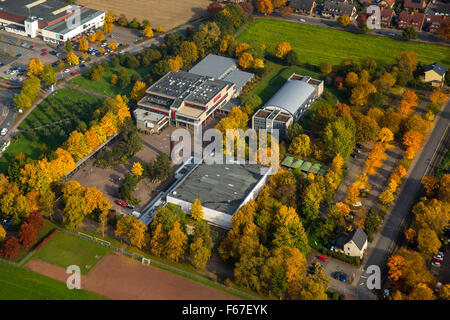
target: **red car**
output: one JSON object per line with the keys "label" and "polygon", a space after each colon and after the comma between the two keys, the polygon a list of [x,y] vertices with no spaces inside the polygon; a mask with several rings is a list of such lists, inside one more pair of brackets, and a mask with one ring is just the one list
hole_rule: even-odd
{"label": "red car", "polygon": [[79,75],[79,72],[75,72],[77,71],[71,73],[72,76]]}
{"label": "red car", "polygon": [[433,258],[432,262],[442,263],[443,260],[438,258]]}
{"label": "red car", "polygon": [[32,44],[31,49],[33,49],[37,46],[33,45]]}
{"label": "red car", "polygon": [[119,205],[123,207],[127,207],[128,204],[124,201],[122,200],[118,200],[117,204],[118,202],[118,206]]}
{"label": "red car", "polygon": [[47,50],[48,49],[44,48],[40,51],[42,52],[46,52]]}
{"label": "red car", "polygon": [[49,53],[46,52],[44,52],[40,54],[42,55],[40,56],[45,56]]}
{"label": "red car", "polygon": [[319,256],[316,258],[322,261],[327,262],[328,259],[326,257],[322,256]]}

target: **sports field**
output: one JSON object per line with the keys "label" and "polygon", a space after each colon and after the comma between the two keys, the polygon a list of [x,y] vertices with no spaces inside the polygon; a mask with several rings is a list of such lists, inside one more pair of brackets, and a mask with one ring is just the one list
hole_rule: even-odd
{"label": "sports field", "polygon": [[0,262],[0,300],[85,300],[106,299],[102,297],[84,290],[69,290],[64,282],[58,281],[28,270]]}
{"label": "sports field", "polygon": [[61,232],[46,243],[43,247],[39,249],[33,257],[58,266],[65,268],[71,265],[76,265],[80,267],[82,274],[87,274],[97,263],[101,259],[110,251],[110,249],[89,241]]}
{"label": "sports field", "polygon": [[[81,287],[88,291],[97,293],[110,299],[143,300],[223,300],[240,299],[230,294],[225,292],[185,278],[152,266],[147,266],[136,260],[111,252],[102,259],[89,274],[81,276]],[[41,260],[33,259],[26,266],[26,268],[61,281],[65,281],[68,278],[64,268],[50,264]]]}
{"label": "sports field", "polygon": [[123,13],[130,22],[135,17],[140,21],[148,18],[154,28],[160,24],[165,32],[175,27],[202,16],[206,15],[206,9],[210,2],[209,0],[171,0],[169,1],[157,0],[78,0],[77,4],[104,11],[112,11],[118,16]]}
{"label": "sports field", "polygon": [[352,58],[358,60],[375,59],[378,63],[393,64],[398,53],[407,50],[414,50],[418,55],[418,61],[424,64],[432,63],[438,61],[450,68],[450,47],[446,47],[427,43],[402,41],[380,36],[357,34],[328,28],[272,19],[255,19],[241,35],[238,41],[247,42],[255,41],[266,44],[269,52],[274,53],[276,43],[280,41],[286,41],[290,42],[292,49],[297,53],[300,63],[307,63],[318,65],[325,61],[335,64],[340,64],[343,60]]}

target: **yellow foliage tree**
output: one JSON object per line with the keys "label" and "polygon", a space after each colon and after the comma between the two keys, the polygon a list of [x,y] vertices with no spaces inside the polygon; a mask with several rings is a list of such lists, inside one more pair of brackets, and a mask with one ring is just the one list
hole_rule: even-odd
{"label": "yellow foliage tree", "polygon": [[29,62],[27,75],[30,76],[34,75],[35,76],[39,76],[42,74],[44,67],[40,59],[34,58],[29,61]]}
{"label": "yellow foliage tree", "polygon": [[138,162],[134,162],[132,169],[133,170],[131,170],[134,175],[138,176],[142,176],[144,170],[143,169],[142,165]]}
{"label": "yellow foliage tree", "polygon": [[137,80],[134,85],[130,95],[133,100],[138,101],[142,99],[145,95],[145,92],[147,87],[145,83],[146,82],[141,81]]}
{"label": "yellow foliage tree", "polygon": [[192,218],[195,220],[202,220],[204,217],[203,207],[200,200],[197,198],[195,198],[191,207],[190,213]]}
{"label": "yellow foliage tree", "polygon": [[276,44],[275,51],[275,55],[280,59],[284,59],[288,52],[289,52],[292,50],[289,42],[283,41],[284,42],[279,42]]}

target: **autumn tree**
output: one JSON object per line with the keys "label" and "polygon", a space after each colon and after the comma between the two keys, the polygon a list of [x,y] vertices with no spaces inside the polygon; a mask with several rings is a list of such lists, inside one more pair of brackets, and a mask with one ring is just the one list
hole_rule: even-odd
{"label": "autumn tree", "polygon": [[402,270],[406,263],[405,258],[399,255],[392,255],[392,256],[388,258],[387,264],[389,276],[391,277],[393,281],[398,281],[403,274]]}
{"label": "autumn tree", "polygon": [[204,218],[204,214],[202,205],[199,198],[195,198],[191,207],[191,212],[190,210],[191,217],[195,220],[201,220]]}
{"label": "autumn tree", "polygon": [[208,5],[207,9],[208,13],[212,14],[210,15],[215,15],[215,14],[223,9],[222,5],[216,2],[212,2]]}
{"label": "autumn tree", "polygon": [[289,42],[284,41],[282,42],[278,42],[276,45],[275,50],[275,54],[278,59],[283,60],[287,54],[289,52],[292,50]]}
{"label": "autumn tree", "polygon": [[183,67],[183,61],[181,56],[176,56],[176,57],[168,59],[168,61],[167,62],[171,70],[175,72],[179,70]]}
{"label": "autumn tree", "polygon": [[393,141],[394,140],[394,136],[392,132],[389,128],[384,127],[379,131],[378,138],[378,139],[381,143],[386,144]]}
{"label": "autumn tree", "polygon": [[30,247],[34,245],[37,241],[37,232],[36,228],[32,225],[28,223],[23,223],[20,228],[18,237],[21,244],[25,247]]}
{"label": "autumn tree", "polygon": [[57,81],[56,72],[54,68],[53,68],[51,64],[48,63],[44,65],[43,71],[40,77],[42,81],[44,81],[47,86],[49,86],[56,83]]}
{"label": "autumn tree", "polygon": [[441,88],[437,88],[433,89],[432,93],[430,96],[430,102],[432,103],[441,104],[445,102],[448,98],[448,97],[444,92],[443,93]]}
{"label": "autumn tree", "polygon": [[319,264],[321,263],[316,263],[314,267],[316,272],[312,274],[307,275],[303,280],[301,284],[301,287],[298,293],[298,297],[303,300],[327,300],[328,297],[326,293],[328,289],[329,283],[328,277],[324,274],[324,268]]}
{"label": "autumn tree", "polygon": [[153,37],[154,35],[153,28],[152,30],[151,26],[147,26],[142,32],[143,36],[149,38]]}
{"label": "autumn tree", "polygon": [[84,52],[88,51],[89,47],[89,41],[85,38],[83,37],[80,41],[78,50],[82,52]]}
{"label": "autumn tree", "polygon": [[0,249],[0,255],[5,257],[12,258],[16,257],[19,253],[20,243],[17,237],[8,237],[3,243]]}
{"label": "autumn tree", "polygon": [[198,50],[196,44],[193,42],[187,41],[183,41],[180,46],[180,50],[179,54],[183,60],[186,66],[187,65],[188,66],[197,61],[198,57]]}
{"label": "autumn tree", "polygon": [[413,159],[418,151],[423,140],[423,138],[421,134],[414,130],[408,130],[403,137],[402,142],[406,147],[405,155],[407,159]]}
{"label": "autumn tree", "polygon": [[35,76],[39,76],[41,75],[43,71],[43,67],[44,67],[40,59],[36,58],[34,58],[29,61],[29,62],[27,75],[30,76],[34,75]]}
{"label": "autumn tree", "polygon": [[104,40],[105,40],[105,34],[100,30],[98,30],[95,34],[96,41],[101,42]]}
{"label": "autumn tree", "polygon": [[152,255],[153,254],[157,256],[161,256],[162,253],[167,239],[167,235],[162,229],[162,224],[158,224],[155,230],[153,231],[150,243]]}
{"label": "autumn tree", "polygon": [[427,228],[423,228],[418,231],[417,236],[417,244],[418,250],[424,254],[426,256],[430,257],[437,253],[442,244],[435,232],[432,230]]}
{"label": "autumn tree", "polygon": [[273,5],[271,1],[272,0],[257,0],[255,3],[255,7],[258,12],[263,14],[266,15],[270,15],[273,11]]}
{"label": "autumn tree", "polygon": [[197,268],[203,270],[211,256],[211,250],[213,245],[208,224],[204,221],[197,221],[194,226],[194,230],[191,243],[189,247],[189,254],[190,260],[192,265]]}
{"label": "autumn tree", "polygon": [[134,175],[138,176],[142,176],[144,170],[142,164],[138,162],[134,162],[132,169],[133,170],[131,170]]}
{"label": "autumn tree", "polygon": [[310,155],[311,153],[311,149],[310,140],[309,136],[308,136],[304,134],[300,134],[300,135],[294,138],[291,143],[289,147],[289,152],[297,157],[306,157]]}
{"label": "autumn tree", "polygon": [[351,24],[351,20],[349,16],[346,14],[342,14],[344,15],[339,16],[337,20],[340,25],[344,27],[345,27]]}
{"label": "autumn tree", "polygon": [[413,79],[413,73],[416,68],[417,62],[417,54],[413,51],[405,51],[398,54],[397,59],[397,66],[398,70],[397,77],[397,82],[400,85],[404,85],[408,82]]}
{"label": "autumn tree", "polygon": [[4,226],[0,225],[0,242],[2,242],[6,237],[6,232],[3,227]]}
{"label": "autumn tree", "polygon": [[77,65],[79,62],[79,58],[73,51],[69,51],[71,52],[68,52],[67,57],[67,62],[72,65]]}
{"label": "autumn tree", "polygon": [[252,67],[254,63],[254,59],[252,55],[253,54],[247,53],[249,52],[245,52],[239,57],[238,62],[239,66],[243,69],[248,69]]}
{"label": "autumn tree", "polygon": [[329,62],[325,61],[327,62],[323,62],[320,66],[320,69],[322,74],[327,75],[331,73],[332,71],[332,66]]}
{"label": "autumn tree", "polygon": [[371,83],[366,80],[361,80],[352,90],[352,92],[350,98],[350,103],[355,106],[360,107],[366,105],[369,101],[369,99],[372,94],[376,92],[376,87]]}
{"label": "autumn tree", "polygon": [[168,240],[164,251],[167,258],[176,262],[180,260],[184,256],[186,249],[187,241],[187,237],[180,227],[180,222],[176,221],[173,226],[172,230],[168,232]]}
{"label": "autumn tree", "polygon": [[357,73],[352,71],[350,72],[348,72],[346,76],[345,81],[346,86],[351,88],[355,87],[358,83],[359,81],[359,77]]}

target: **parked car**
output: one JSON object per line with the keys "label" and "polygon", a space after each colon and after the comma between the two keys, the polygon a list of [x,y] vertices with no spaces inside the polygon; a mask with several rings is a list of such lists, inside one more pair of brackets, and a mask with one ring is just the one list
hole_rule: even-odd
{"label": "parked car", "polygon": [[72,76],[79,75],[79,74],[80,73],[75,71],[71,73]]}
{"label": "parked car", "polygon": [[134,205],[129,203],[128,205],[127,203],[127,208],[132,209],[134,209]]}
{"label": "parked car", "polygon": [[35,46],[34,44],[29,47],[32,49],[36,48],[36,44]]}
{"label": "parked car", "polygon": [[19,53],[15,56],[17,57],[21,57],[22,55],[23,54]]}
{"label": "parked car", "polygon": [[65,69],[64,72],[65,73],[69,73],[71,71],[69,69]]}
{"label": "parked car", "polygon": [[334,272],[332,276],[333,276],[334,279],[339,280],[341,275],[341,273],[339,272]]}
{"label": "parked car", "polygon": [[318,259],[322,261],[327,262],[328,259],[326,257],[322,256],[317,256],[317,260]]}
{"label": "parked car", "polygon": [[356,207],[361,207],[362,205],[362,203],[361,202],[357,202],[351,206]]}
{"label": "parked car", "polygon": [[142,214],[136,211],[134,211],[130,214],[136,217],[137,218],[139,218],[141,215]]}
{"label": "parked car", "polygon": [[442,265],[438,262],[434,262],[434,261],[430,264],[435,267],[439,267]]}
{"label": "parked car", "polygon": [[359,143],[357,143],[356,146],[357,148],[361,149],[364,147]]}
{"label": "parked car", "polygon": [[352,158],[357,159],[358,159],[358,155],[354,153],[352,153],[351,156]]}
{"label": "parked car", "polygon": [[41,52],[47,52],[47,50],[48,49],[45,48],[41,49]]}
{"label": "parked car", "polygon": [[55,55],[56,57],[57,52],[53,50],[51,51],[50,52],[51,55]]}
{"label": "parked car", "polygon": [[46,52],[44,52],[40,54],[42,55],[40,56],[45,56],[49,53]]}
{"label": "parked car", "polygon": [[7,128],[3,128],[0,133],[2,135],[0,136],[5,136],[7,134],[8,130]]}
{"label": "parked car", "polygon": [[305,19],[301,18],[300,21],[301,22],[305,23],[307,21]]}
{"label": "parked car", "polygon": [[434,258],[433,257],[432,262],[442,263],[442,259],[440,258]]}
{"label": "parked car", "polygon": [[125,202],[126,201],[120,200],[116,202],[118,203],[117,204],[122,207],[125,207],[129,204]]}
{"label": "parked car", "polygon": [[339,278],[340,281],[342,282],[346,282],[347,278],[347,275],[344,273],[342,273]]}

